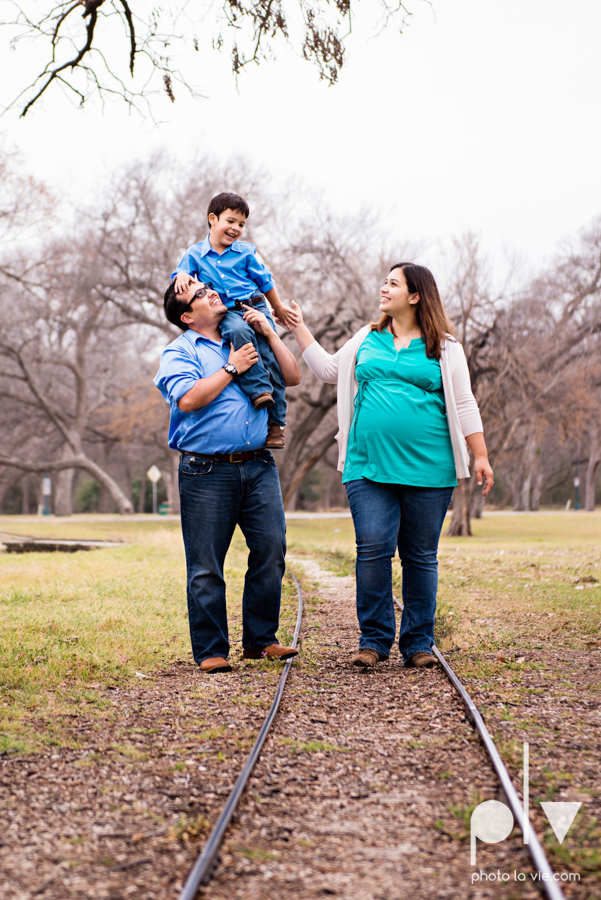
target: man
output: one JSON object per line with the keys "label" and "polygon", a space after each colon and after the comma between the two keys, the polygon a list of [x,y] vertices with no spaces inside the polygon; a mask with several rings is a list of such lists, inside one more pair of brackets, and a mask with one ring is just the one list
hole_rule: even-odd
{"label": "man", "polygon": [[[277,469],[270,452],[264,448],[268,430],[266,409],[257,410],[236,384],[236,377],[258,362],[258,352],[251,342],[236,350],[222,340],[218,325],[228,310],[209,284],[194,281],[178,295],[171,284],[165,295],[164,306],[167,319],[184,331],[164,350],[154,382],[170,405],[169,447],[180,451],[180,506],[187,567],[187,597],[193,657],[205,673],[230,672],[224,562],[237,523],[241,528],[250,552],[243,597],[243,657],[285,660],[298,653],[276,642],[281,596],[281,583],[285,567],[285,520]],[[298,384],[302,378],[296,361],[259,309],[246,308],[245,320],[269,341],[287,386]]]}

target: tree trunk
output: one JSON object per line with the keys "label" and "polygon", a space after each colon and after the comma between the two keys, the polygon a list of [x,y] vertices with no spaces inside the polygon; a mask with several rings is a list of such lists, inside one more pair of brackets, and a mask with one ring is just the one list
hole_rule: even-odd
{"label": "tree trunk", "polygon": [[542,491],[543,477],[543,471],[539,464],[532,491],[531,508],[534,512],[540,510],[540,504]]}
{"label": "tree trunk", "polygon": [[[57,516],[69,516],[73,514],[73,494],[75,474],[75,470],[71,468],[58,471],[54,480],[54,514]],[[64,447],[61,456],[62,460],[68,460],[71,454],[67,447]]]}
{"label": "tree trunk", "polygon": [[477,482],[473,479],[474,483],[470,485],[471,501],[471,518],[481,519],[484,505],[484,498],[482,495],[482,486],[477,485]]}
{"label": "tree trunk", "polygon": [[281,487],[285,507],[305,475],[321,458],[333,443],[337,428],[333,428],[313,447],[307,448],[306,444],[319,428],[329,411],[336,403],[336,386],[325,383],[321,385],[318,399],[312,402],[306,415],[297,425],[285,453],[279,470]]}
{"label": "tree trunk", "polygon": [[22,481],[22,500],[21,511],[23,515],[29,515],[29,477],[25,476]]}
{"label": "tree trunk", "polygon": [[10,466],[20,470],[32,472],[59,471],[78,468],[86,471],[95,478],[113,499],[120,514],[128,514],[133,513],[132,505],[115,481],[101,468],[83,453],[79,453],[66,460],[42,464],[36,462],[0,455],[0,465]]}
{"label": "tree trunk", "polygon": [[452,519],[447,532],[447,536],[471,536],[470,511],[470,496],[471,478],[458,479],[458,485],[454,492],[453,499]]}
{"label": "tree trunk", "polygon": [[288,493],[286,497],[285,504],[285,510],[291,512],[296,511],[297,506],[298,492],[298,488],[295,488],[293,491]]}
{"label": "tree trunk", "polygon": [[601,445],[599,439],[599,428],[597,423],[593,422],[589,428],[590,444],[590,452],[586,475],[585,509],[588,511],[594,511],[595,507],[595,478],[597,466],[601,460]]}
{"label": "tree trunk", "polygon": [[533,476],[537,465],[538,453],[538,445],[534,435],[535,434],[531,434],[527,442],[524,452],[522,464],[522,469],[525,473],[518,502],[515,507],[516,511],[530,511],[531,507],[531,489]]}

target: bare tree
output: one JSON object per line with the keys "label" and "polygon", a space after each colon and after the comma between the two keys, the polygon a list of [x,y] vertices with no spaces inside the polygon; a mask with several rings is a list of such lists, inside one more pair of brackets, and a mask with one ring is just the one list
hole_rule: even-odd
{"label": "bare tree", "polygon": [[[131,502],[111,475],[92,456],[87,448],[99,433],[98,424],[115,387],[133,379],[131,373],[138,360],[133,335],[122,334],[130,326],[96,290],[95,281],[98,261],[93,252],[93,237],[88,235],[77,245],[56,242],[48,253],[49,262],[40,264],[37,273],[39,285],[35,292],[19,286],[4,289],[2,300],[4,328],[0,346],[3,362],[0,378],[0,391],[6,418],[17,426],[6,430],[0,463],[26,471],[57,471],[55,509],[60,515],[72,512],[73,476],[75,469],[84,469],[103,486],[121,513],[133,512]],[[18,455],[14,454],[15,445],[26,449]]]}
{"label": "bare tree", "polygon": [[[320,78],[333,85],[344,62],[346,39],[358,0],[225,0],[213,10],[210,6],[199,11],[185,3],[175,7],[146,7],[133,0],[60,0],[56,4],[34,0],[2,0],[6,10],[4,24],[10,26],[12,48],[29,47],[35,40],[42,63],[35,81],[24,87],[11,105],[22,104],[22,117],[49,89],[64,88],[81,106],[93,95],[103,100],[113,97],[121,98],[131,106],[150,112],[153,96],[160,87],[174,103],[178,86],[198,96],[197,91],[174,62],[188,46],[197,51],[208,27],[214,28],[213,51],[229,53],[234,76],[238,76],[249,64],[273,59],[283,46],[293,44],[305,60],[316,64]],[[402,3],[379,0],[372,11],[378,29],[392,19],[401,32],[410,12]]]}

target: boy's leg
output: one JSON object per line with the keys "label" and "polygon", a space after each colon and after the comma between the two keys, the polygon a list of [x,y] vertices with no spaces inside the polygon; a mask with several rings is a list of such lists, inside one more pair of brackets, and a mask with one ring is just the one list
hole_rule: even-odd
{"label": "boy's leg", "polygon": [[259,360],[245,372],[237,376],[236,382],[252,402],[263,393],[273,394],[272,383],[268,372],[262,360],[262,347],[257,340],[258,336],[252,327],[246,323],[242,317],[243,313],[236,310],[229,310],[221,322],[219,327],[223,340],[230,342],[236,351],[250,341],[254,344],[259,354]]}
{"label": "boy's leg", "polygon": [[[285,387],[280,367],[268,342],[262,335],[258,335],[257,347],[262,360],[271,380],[272,386],[271,392],[274,400],[274,405],[268,409],[268,418],[269,424],[275,424],[282,427],[286,425],[287,403],[285,397]],[[264,302],[255,303],[255,307],[265,314],[272,327],[275,331],[275,325],[266,303]]]}

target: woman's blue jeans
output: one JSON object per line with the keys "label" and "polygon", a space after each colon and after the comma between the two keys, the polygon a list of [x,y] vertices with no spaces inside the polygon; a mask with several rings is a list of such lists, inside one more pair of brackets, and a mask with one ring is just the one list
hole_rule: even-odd
{"label": "woman's blue jeans", "polygon": [[346,489],[356,534],[357,559],[356,564],[357,612],[361,634],[359,649],[374,649],[387,658],[395,640],[396,626],[392,587],[392,559],[398,547],[402,568],[402,587],[403,609],[398,647],[405,662],[419,651],[429,651],[434,642],[434,625],[438,579],[438,543],[445,515],[453,494],[453,488],[427,488],[374,482],[366,479],[359,479],[346,483]]}
{"label": "woman's blue jeans", "polygon": [[[265,337],[257,333],[243,318],[244,310],[230,309],[222,320],[219,327],[223,340],[231,343],[236,351],[249,342],[253,342],[259,354],[259,360],[245,372],[237,376],[237,383],[252,402],[262,394],[267,392],[272,394],[275,404],[267,410],[269,423],[286,426],[287,403],[285,397],[285,388],[282,373],[271,346]],[[265,301],[255,303],[255,308],[264,314],[275,331],[275,325]]]}
{"label": "woman's blue jeans", "polygon": [[187,592],[189,623],[193,655],[196,662],[215,657],[227,658],[230,648],[228,632],[224,563],[236,526],[240,526],[249,550],[242,602],[242,644],[245,649],[261,650],[277,641],[282,581],[285,569],[286,529],[278,472],[272,456],[266,449],[257,458],[241,463],[217,462],[185,454],[180,459],[179,478],[182,527],[187,567]]}

